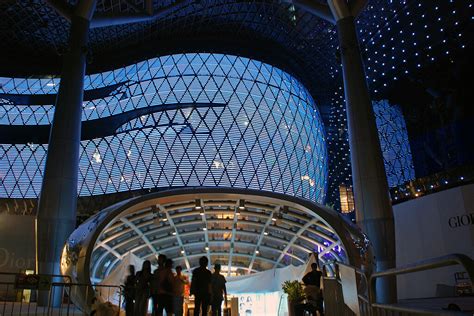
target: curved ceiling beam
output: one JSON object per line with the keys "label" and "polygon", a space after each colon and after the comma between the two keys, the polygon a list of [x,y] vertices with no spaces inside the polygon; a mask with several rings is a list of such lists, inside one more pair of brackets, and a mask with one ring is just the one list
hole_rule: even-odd
{"label": "curved ceiling beam", "polygon": [[[156,104],[101,118],[83,121],[81,129],[81,140],[89,140],[117,134],[117,129],[129,122],[144,115],[150,115],[161,112],[193,108],[191,109],[210,108],[225,107],[226,103],[202,103],[195,102],[191,103]],[[5,144],[12,144],[27,143],[34,139],[35,143],[44,144],[48,143],[51,126],[49,123],[48,125],[0,125],[0,143]],[[161,126],[170,126],[169,124]]]}
{"label": "curved ceiling beam", "polygon": [[[259,228],[259,230],[252,231],[242,230],[240,229],[236,231],[235,235],[245,235],[259,237],[258,231],[263,232],[262,230],[268,230],[269,234],[265,238],[275,242],[281,243],[285,246],[289,241],[272,236],[270,226],[266,226],[262,223],[258,224],[259,223],[250,222]],[[109,236],[104,240],[100,241],[96,246],[100,246],[113,240],[130,231],[129,229],[123,229],[116,233]],[[313,245],[324,249],[326,246],[324,242],[319,242],[317,239],[309,238],[302,234],[298,237]],[[188,236],[199,235],[204,232],[200,229],[194,229],[196,230],[179,233],[181,238]],[[155,229],[146,231],[144,235],[148,236],[170,228],[169,226],[162,226]],[[151,243],[155,244],[174,239],[177,237],[167,234],[158,240],[155,240]],[[112,245],[113,250],[124,246],[128,243],[133,242],[134,238]],[[318,232],[318,236],[331,243],[337,242],[334,239]],[[295,232],[279,227],[277,229],[283,232],[288,236],[293,236]],[[208,232],[217,233],[227,233],[229,230],[219,229],[212,229]],[[145,227],[151,223],[151,221],[145,221],[136,225],[138,228]],[[293,246],[303,251],[314,251],[299,245],[295,243]],[[186,227],[187,222],[180,225],[174,224],[176,229]],[[141,214],[140,218],[149,217],[151,214]],[[201,221],[189,221],[198,225]],[[135,251],[147,245],[141,245],[138,249],[133,249]],[[312,229],[308,228],[306,230],[315,233]],[[338,254],[334,252],[333,255],[338,258]],[[114,229],[118,230],[118,226],[114,225]],[[300,229],[304,226],[296,226]],[[125,251],[128,251],[133,248],[130,248]]]}
{"label": "curved ceiling beam", "polygon": [[145,8],[142,12],[130,13],[96,13],[92,19],[90,29],[121,25],[133,23],[149,22],[154,20],[164,15],[168,14],[184,3],[189,2],[186,0],[178,0],[168,6],[161,8],[155,12],[153,12],[153,0],[147,0],[145,4]]}
{"label": "curved ceiling beam", "polygon": [[[179,245],[177,246],[176,245],[169,247],[160,249],[160,253],[167,252],[171,252],[182,249]],[[262,244],[261,249],[262,249],[279,253],[283,253],[281,249],[270,247]],[[255,244],[246,242],[236,241],[234,245],[240,245],[249,248],[254,248]],[[188,249],[192,247],[199,246],[202,248],[202,242],[195,242],[184,245]],[[133,248],[128,249],[124,254],[129,252],[133,253],[143,248],[143,245],[140,245]],[[306,263],[306,260],[297,256],[293,254],[287,254],[296,260],[300,261],[302,263]],[[209,246],[217,244],[227,243],[229,241],[209,241]],[[312,253],[312,250],[307,249],[302,250],[307,253]],[[202,255],[207,255],[208,250],[204,252],[198,252]],[[210,255],[215,255],[217,252],[210,252]],[[251,259],[255,254],[249,254]],[[236,254],[243,254],[238,252],[233,252]],[[195,253],[187,255],[189,257]],[[254,256],[257,258],[259,256]]]}
{"label": "curved ceiling beam", "polygon": [[[257,262],[259,260],[274,265],[275,263],[276,262],[272,260],[261,256],[256,258]],[[121,259],[116,259],[110,264],[110,268],[108,268],[106,274],[111,272],[116,265],[120,260]],[[251,259],[251,255],[247,254],[242,254],[238,253],[240,254],[235,254],[235,257]],[[196,254],[192,254],[188,256],[188,259],[190,259],[203,256],[206,253],[198,253]],[[153,258],[153,254],[148,254],[144,257],[140,258],[144,260],[149,260]],[[215,252],[217,253],[213,253],[213,255],[220,256],[228,256],[228,253],[220,252]],[[96,272],[96,270],[94,270],[95,273],[91,275],[93,279],[98,280],[102,278],[97,277]],[[239,268],[243,269],[247,269],[247,267],[245,266],[236,266]],[[191,272],[195,267],[190,267],[187,271]],[[257,270],[253,269],[253,272],[260,272],[260,270]]]}
{"label": "curved ceiling beam", "polygon": [[[178,242],[179,247],[183,249],[184,251],[184,246],[180,234],[179,236],[179,232],[174,223],[173,219],[169,214],[161,205],[157,205],[161,212],[165,213],[168,220],[169,225],[170,225],[176,234],[176,238]],[[186,267],[189,271],[190,268],[190,265],[188,257],[186,256],[186,252],[183,253],[185,254],[183,254]]]}
{"label": "curved ceiling beam", "polygon": [[[312,253],[314,249],[309,249],[295,243],[293,247],[298,249],[303,252]],[[132,247],[125,250],[124,253],[131,251],[137,251],[147,246],[143,244],[135,247]],[[279,239],[274,237],[265,236],[273,241],[281,243],[285,246],[287,245],[288,241]],[[277,252],[283,251],[279,248],[275,248],[270,246],[266,244],[263,244],[262,247],[266,247],[273,250]],[[159,251],[163,252],[172,249],[178,248],[174,246],[160,248]],[[250,235],[254,237],[258,237],[258,234],[254,232],[246,232],[246,235]],[[186,235],[197,235],[203,233],[199,231],[194,231],[196,232],[191,232]],[[216,242],[223,243],[228,243],[229,241],[220,240],[218,241],[210,241],[211,244]],[[327,246],[318,242],[316,245],[323,249]],[[242,244],[246,244],[239,240],[234,243]],[[222,234],[228,231],[220,231]],[[160,240],[152,242],[155,244]],[[336,252],[333,256],[337,256]],[[289,254],[287,255],[293,256],[293,254]],[[252,243],[251,246],[255,246]],[[185,245],[190,245],[189,243]],[[112,249],[116,249],[115,247]]]}
{"label": "curved ceiling beam", "polygon": [[256,246],[256,250],[253,255],[248,268],[248,273],[250,273],[253,267],[254,261],[260,246],[265,235],[268,234],[267,230],[268,226],[272,223],[274,213],[277,213],[280,208],[278,205],[270,214],[259,236]]}
{"label": "curved ceiling beam", "polygon": [[232,259],[234,247],[233,246],[235,239],[238,216],[237,213],[237,208],[239,207],[240,201],[239,199],[234,207],[234,214],[232,226],[231,237],[230,245],[231,245],[229,252],[228,268],[227,275],[229,278],[231,271],[232,263]]}
{"label": "curved ceiling beam", "polygon": [[[308,231],[326,240],[331,243],[337,241],[331,236],[329,236],[317,230],[308,227],[307,231]],[[192,220],[190,221],[176,223],[175,226],[185,231],[185,227],[194,225],[198,226],[203,220]],[[260,229],[264,226],[264,223],[256,222],[251,221],[239,220],[239,223],[246,225],[254,226]],[[278,220],[284,222],[290,226],[300,228],[304,226],[297,222],[290,221],[284,220]],[[123,230],[106,238],[106,240],[111,240],[116,238],[128,232],[125,230]],[[227,222],[231,223],[234,221],[230,219],[210,219],[206,222],[214,222],[218,223]],[[281,227],[276,228],[290,236],[294,236],[294,231]],[[164,230],[169,227],[163,226],[153,230],[148,230],[145,234],[150,234],[158,232],[160,230]],[[153,224],[153,220],[147,220],[149,221],[144,221],[137,225],[139,228],[142,227]],[[187,213],[181,213],[187,215],[192,214],[198,216],[200,212],[191,212]],[[142,218],[149,217],[150,215],[148,212],[147,214],[143,214],[139,217]],[[118,229],[116,225],[113,225],[113,229],[106,230],[107,233],[114,229],[114,230]],[[174,220],[177,216],[170,215]],[[249,216],[253,216],[254,214],[248,213]],[[241,231],[240,228],[237,232]],[[271,225],[269,227],[273,229]],[[215,231],[212,228],[211,231]]]}
{"label": "curved ceiling beam", "polygon": [[209,238],[207,221],[206,216],[206,207],[203,202],[201,199],[200,202],[202,208],[202,212],[201,219],[203,223],[204,236],[206,245],[205,251],[206,249],[206,255],[208,259],[208,264],[211,264],[211,260],[209,248]]}
{"label": "curved ceiling beam", "polygon": [[[121,260],[126,253],[135,253],[148,245],[142,244],[128,249],[121,255],[114,249],[106,245],[100,246],[109,251],[103,253],[94,263],[92,271],[92,276],[97,278],[97,271],[102,262],[110,252],[118,259],[113,261]],[[182,258],[185,262],[187,270],[191,270],[189,263],[189,258],[197,255],[206,256],[209,252],[209,255],[215,255],[219,252],[212,252],[212,245],[219,245],[230,241],[218,240],[209,241],[209,249],[204,252],[201,252],[190,254],[186,251],[182,254]],[[202,249],[203,242],[194,242],[183,245],[176,245],[169,247],[159,249],[157,253],[172,252],[178,251],[182,249],[200,246]],[[239,255],[248,255],[250,259],[249,263],[250,268],[253,272],[253,263],[263,256],[258,256],[255,252],[252,255],[234,251],[233,256],[239,257]],[[249,249],[254,249],[256,244],[240,241],[235,241],[234,244]],[[265,245],[259,245],[260,249],[281,254],[283,250]],[[291,253],[286,254],[298,261],[302,264],[306,263],[306,259],[297,256]],[[300,247],[299,245],[300,250],[308,254],[312,253],[312,250]],[[115,264],[113,262],[106,271],[106,274],[110,273]],[[151,253],[142,258],[156,257],[156,253]],[[274,259],[272,265],[278,263]],[[299,246],[294,243],[293,247]],[[272,259],[264,257],[268,260],[272,260]],[[248,270],[249,266],[244,269]]]}
{"label": "curved ceiling beam", "polygon": [[290,241],[280,255],[276,262],[275,267],[276,268],[281,261],[285,255],[288,255],[288,251],[293,245],[296,241],[303,233],[306,229],[312,225],[316,220],[315,218],[307,223],[302,227],[299,230]]}
{"label": "curved ceiling beam", "polygon": [[59,0],[45,0],[46,3],[67,20],[71,23],[73,15],[76,15],[91,21],[90,26],[91,29],[121,25],[133,23],[148,22],[152,21],[171,12],[179,6],[189,1],[186,0],[178,0],[168,6],[161,8],[155,12],[153,12],[153,0],[146,0],[145,9],[140,11],[130,13],[105,12],[95,12],[95,8],[96,0],[85,0],[79,1],[75,8],[68,5],[67,1]]}
{"label": "curved ceiling beam", "polygon": [[134,224],[130,221],[124,217],[123,217],[119,220],[121,221],[126,225],[132,229],[137,235],[141,237],[141,238],[152,253],[156,254],[157,252],[156,250],[149,240],[139,228]]}

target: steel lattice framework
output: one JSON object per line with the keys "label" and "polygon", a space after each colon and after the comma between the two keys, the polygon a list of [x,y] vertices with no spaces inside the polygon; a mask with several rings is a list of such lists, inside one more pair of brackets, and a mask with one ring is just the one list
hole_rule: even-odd
{"label": "steel lattice framework", "polygon": [[[143,260],[149,260],[155,263],[158,254],[164,254],[173,259],[175,265],[180,265],[189,272],[198,266],[199,257],[206,256],[211,263],[221,263],[228,275],[240,275],[290,265],[303,265],[313,253],[318,253],[322,262],[349,261],[347,251],[364,251],[364,236],[340,219],[339,215],[312,202],[284,195],[254,190],[221,188],[183,188],[143,196],[126,200],[111,206],[96,214],[77,228],[69,239],[63,254],[63,270],[65,271],[78,264],[78,274],[83,274],[94,282],[102,280],[131,254]],[[78,252],[88,253],[84,262],[70,261]],[[334,267],[328,264],[329,273]],[[356,257],[364,254],[358,253]]]}
{"label": "steel lattice framework", "polygon": [[386,100],[382,100],[377,102],[372,102],[377,125],[379,138],[384,159],[384,163],[389,187],[395,187],[403,184],[415,178],[415,174],[406,125],[401,108],[396,105],[392,105]]}
{"label": "steel lattice framework", "polygon": [[102,279],[109,274],[124,257],[130,252],[141,258],[155,261],[157,253],[165,254],[189,272],[198,266],[198,261],[201,256],[207,256],[212,263],[220,262],[228,274],[239,274],[255,272],[286,266],[291,263],[295,265],[305,264],[312,252],[324,252],[328,254],[325,260],[344,260],[344,253],[339,240],[332,228],[296,209],[284,208],[280,205],[271,205],[256,201],[245,201],[245,209],[239,209],[239,200],[201,199],[202,209],[196,210],[194,199],[144,209],[116,219],[107,229],[102,232],[97,242],[92,255],[91,278],[97,280]]}
{"label": "steel lattice framework", "polygon": [[[307,198],[320,202],[324,200],[327,177],[327,156],[323,127],[319,112],[307,90],[292,76],[276,67],[251,59],[229,55],[200,53],[196,54],[180,54],[154,58],[112,71],[87,76],[83,109],[83,139],[81,144],[79,192],[81,196],[97,195],[148,188],[194,186],[218,186],[263,189]],[[58,83],[56,78],[36,79],[4,79],[2,81],[2,103],[0,117],[1,124],[46,127],[50,124],[54,110],[53,102]],[[19,144],[2,144],[0,150],[2,183],[0,193],[2,197],[37,197],[40,188],[47,144],[32,141]],[[84,134],[96,135],[88,140]]]}

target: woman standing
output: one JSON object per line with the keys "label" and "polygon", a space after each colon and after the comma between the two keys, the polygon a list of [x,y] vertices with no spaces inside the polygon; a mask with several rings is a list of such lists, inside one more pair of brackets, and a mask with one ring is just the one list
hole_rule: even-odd
{"label": "woman standing", "polygon": [[151,271],[151,264],[149,260],[144,261],[142,266],[142,270],[137,272],[136,279],[136,290],[135,295],[136,299],[135,301],[134,316],[146,316],[148,307],[148,300],[150,296],[150,282],[152,274]]}

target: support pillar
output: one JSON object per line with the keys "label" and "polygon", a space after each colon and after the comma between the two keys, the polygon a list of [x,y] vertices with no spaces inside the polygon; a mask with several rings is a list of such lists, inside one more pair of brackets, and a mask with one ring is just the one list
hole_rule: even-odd
{"label": "support pillar", "polygon": [[[393,214],[380,144],[376,125],[359,47],[354,16],[340,16],[336,20],[343,71],[347,118],[354,193],[357,223],[368,236],[372,243],[375,255],[376,267],[377,271],[395,267],[395,235]],[[393,303],[397,301],[396,284],[396,277],[380,278],[377,284],[377,302],[382,303]]]}
{"label": "support pillar", "polygon": [[[77,200],[78,173],[84,81],[86,62],[86,51],[90,21],[95,1],[82,1],[81,6],[76,7],[76,14],[72,17],[68,50],[64,58],[60,85],[56,100],[54,117],[50,134],[46,163],[36,219],[36,247],[37,273],[44,274],[60,274],[60,258],[66,240],[75,228]],[[48,298],[40,293],[38,300],[39,306],[48,304]],[[52,303],[58,303],[59,296]]]}

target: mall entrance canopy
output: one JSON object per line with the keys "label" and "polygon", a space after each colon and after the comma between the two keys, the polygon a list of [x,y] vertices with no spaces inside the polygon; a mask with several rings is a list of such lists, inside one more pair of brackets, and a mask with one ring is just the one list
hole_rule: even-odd
{"label": "mall entrance canopy", "polygon": [[[188,272],[197,267],[199,258],[206,255],[212,263],[219,262],[223,267],[223,272],[230,276],[246,274],[287,266],[305,264],[313,252],[317,252],[322,263],[326,265],[329,274],[333,273],[333,262],[337,261],[361,267],[371,268],[372,256],[367,238],[354,226],[334,211],[308,200],[264,191],[239,189],[198,187],[194,188],[173,189],[129,199],[111,206],[98,213],[82,224],[73,232],[64,248],[61,263],[62,273],[72,277],[73,282],[92,285],[101,281],[130,253],[142,259],[147,259],[155,263],[157,255],[162,253],[173,259],[175,265],[180,265]],[[86,297],[86,287],[70,294],[75,303],[86,309],[92,296]]]}

